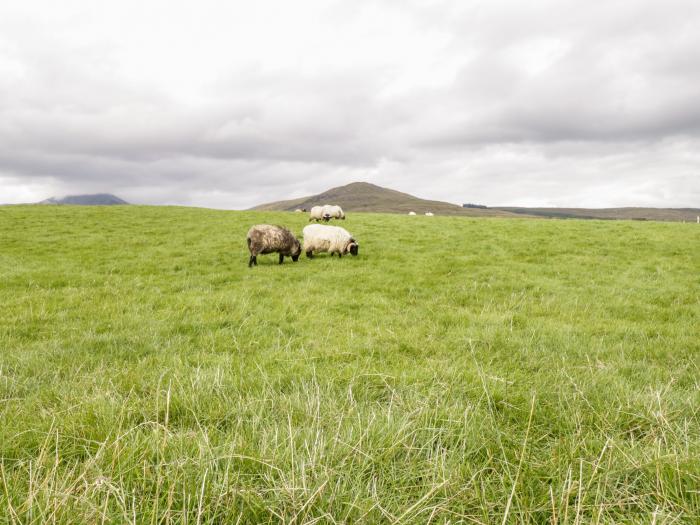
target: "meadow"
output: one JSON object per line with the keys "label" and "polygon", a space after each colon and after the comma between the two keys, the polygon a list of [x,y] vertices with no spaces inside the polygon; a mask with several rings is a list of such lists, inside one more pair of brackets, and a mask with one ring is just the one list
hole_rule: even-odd
{"label": "meadow", "polygon": [[283,223],[299,235],[307,217],[286,212],[238,212],[169,207],[12,206],[0,208],[0,523],[22,524],[427,523],[618,523],[700,523],[700,227],[695,224],[616,221],[432,217],[349,213],[344,225],[360,242],[359,257],[316,257],[278,265],[276,255],[260,256],[258,266],[249,270],[245,234],[253,223]]}

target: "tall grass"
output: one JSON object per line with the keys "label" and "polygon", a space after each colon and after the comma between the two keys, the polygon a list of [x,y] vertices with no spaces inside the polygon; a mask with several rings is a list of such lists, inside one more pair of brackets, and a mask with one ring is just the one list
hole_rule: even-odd
{"label": "tall grass", "polygon": [[306,218],[297,214],[138,207],[0,207],[0,522],[5,523],[524,523],[696,523],[700,521],[700,227],[674,223],[480,219],[353,214],[342,224],[360,240],[360,257],[339,259],[325,256],[277,266],[275,256],[259,257],[260,266],[248,270],[244,235],[251,223],[284,223],[300,234]]}

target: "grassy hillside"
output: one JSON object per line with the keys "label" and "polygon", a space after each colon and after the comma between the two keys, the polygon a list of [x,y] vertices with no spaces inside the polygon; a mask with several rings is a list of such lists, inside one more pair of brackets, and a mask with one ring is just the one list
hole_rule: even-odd
{"label": "grassy hillside", "polygon": [[555,218],[570,218],[640,220],[695,222],[700,213],[700,209],[694,208],[656,208],[634,207],[608,208],[538,208],[516,207],[499,207],[492,209],[533,216],[539,216]]}
{"label": "grassy hillside", "polygon": [[327,191],[316,195],[290,200],[269,203],[256,206],[253,210],[268,211],[292,211],[298,208],[310,208],[317,205],[332,204],[340,205],[345,211],[364,212],[396,213],[405,214],[412,210],[421,216],[428,211],[439,215],[451,215],[482,217],[517,217],[517,215],[508,211],[474,208],[464,208],[455,204],[439,201],[427,200],[405,193],[364,182],[355,182],[344,186],[333,188]]}
{"label": "grassy hillside", "polygon": [[249,225],[260,222],[287,224],[299,234],[307,218],[291,213],[136,207],[87,208],[27,206],[0,209],[0,523],[525,523],[697,523],[700,519],[700,251],[700,228],[695,224],[592,221],[544,221],[352,214],[343,224],[361,242],[359,257],[304,259],[278,266],[274,256],[260,257],[260,266],[248,270],[244,238]]}

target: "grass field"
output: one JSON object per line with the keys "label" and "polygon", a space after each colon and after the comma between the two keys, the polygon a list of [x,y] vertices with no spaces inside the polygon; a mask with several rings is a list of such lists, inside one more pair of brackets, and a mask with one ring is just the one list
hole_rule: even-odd
{"label": "grass field", "polygon": [[0,523],[190,523],[700,523],[700,228],[695,224],[635,222],[483,219],[352,214],[343,224],[360,242],[359,257],[302,259],[279,266],[274,255],[259,257],[259,267],[248,269],[244,235],[251,224],[265,222],[288,225],[299,235],[306,217],[282,212],[229,212],[177,207],[0,207]]}

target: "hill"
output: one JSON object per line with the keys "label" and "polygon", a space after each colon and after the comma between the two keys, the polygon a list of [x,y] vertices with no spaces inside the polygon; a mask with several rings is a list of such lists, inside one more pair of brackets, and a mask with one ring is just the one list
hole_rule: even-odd
{"label": "hill", "polygon": [[540,208],[518,207],[495,207],[489,209],[494,209],[519,214],[555,218],[603,219],[616,220],[644,220],[690,222],[695,222],[700,213],[700,208],[653,208],[637,207],[603,208],[598,209],[590,208]]}
{"label": "hill", "polygon": [[84,195],[78,195],[68,196],[61,198],[55,198],[53,197],[39,202],[39,204],[70,205],[127,205],[129,203],[114,195],[110,194],[86,194]]}
{"label": "hill", "polygon": [[77,523],[242,523],[391,523],[405,525],[432,523],[623,523],[694,524],[700,523],[700,461],[698,291],[700,228],[695,224],[602,221],[480,220],[438,216],[426,221],[397,215],[354,213],[347,225],[361,244],[358,257],[320,256],[279,265],[274,255],[261,256],[259,267],[248,269],[245,236],[250,225],[263,221],[284,224],[297,233],[309,222],[303,214],[141,206],[13,206],[0,209],[0,524]]}
{"label": "hill", "polygon": [[340,205],[345,211],[361,212],[406,213],[413,211],[420,215],[429,211],[439,215],[486,216],[514,217],[513,213],[501,210],[470,208],[464,208],[458,205],[440,201],[422,199],[406,193],[382,187],[366,182],[355,182],[344,186],[336,187],[319,194],[291,200],[273,202],[256,206],[251,210],[276,211],[292,211],[298,208],[310,208],[315,205],[330,204]]}

